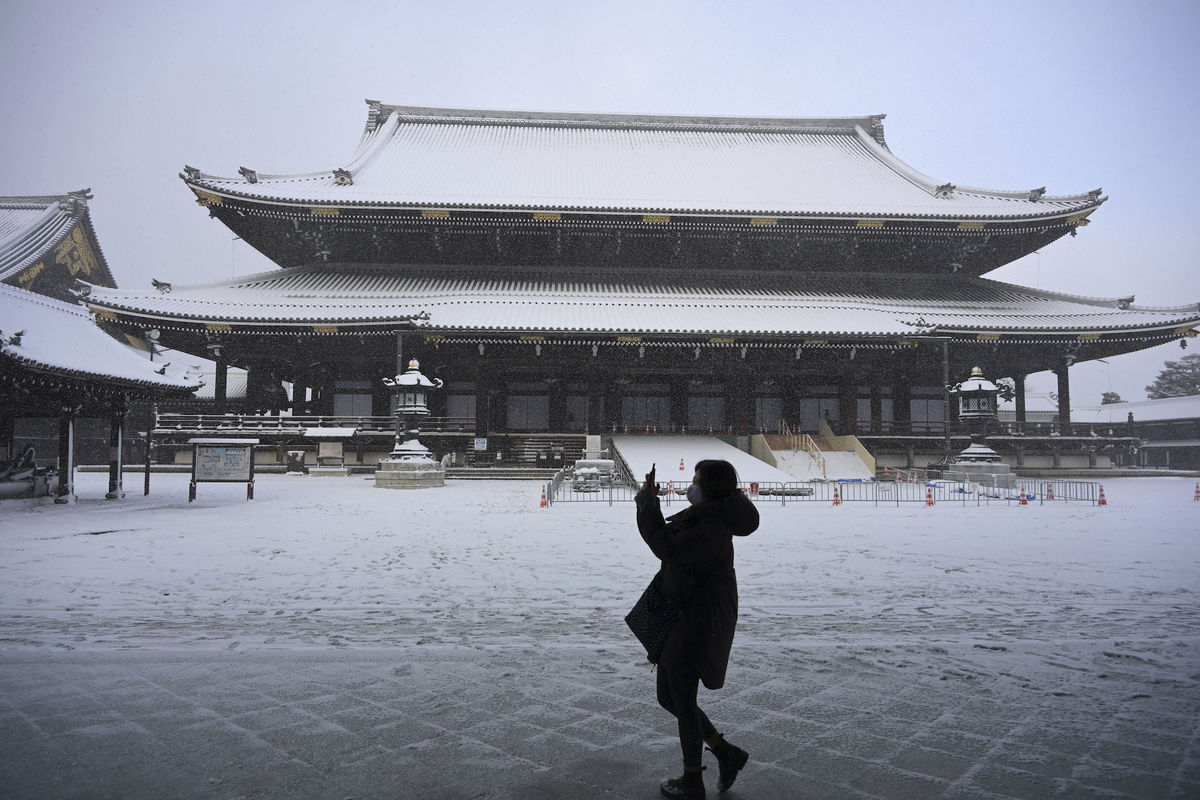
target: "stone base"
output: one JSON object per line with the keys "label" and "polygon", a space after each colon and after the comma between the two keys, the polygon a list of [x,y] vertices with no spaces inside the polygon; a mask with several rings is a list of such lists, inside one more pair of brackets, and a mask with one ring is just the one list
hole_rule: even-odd
{"label": "stone base", "polygon": [[343,466],[331,466],[329,467],[319,466],[308,468],[308,475],[312,477],[348,477],[350,473],[349,469]]}
{"label": "stone base", "polygon": [[404,489],[413,489],[443,487],[445,483],[445,470],[438,462],[431,460],[402,460],[394,461],[385,459],[378,462],[375,478],[375,488]]}

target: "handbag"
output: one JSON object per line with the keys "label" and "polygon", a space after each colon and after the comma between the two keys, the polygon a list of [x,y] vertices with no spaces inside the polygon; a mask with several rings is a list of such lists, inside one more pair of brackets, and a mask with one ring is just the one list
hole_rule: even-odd
{"label": "handbag", "polygon": [[625,619],[628,626],[647,651],[647,660],[652,664],[657,664],[669,634],[681,614],[681,604],[664,587],[661,571],[655,575]]}

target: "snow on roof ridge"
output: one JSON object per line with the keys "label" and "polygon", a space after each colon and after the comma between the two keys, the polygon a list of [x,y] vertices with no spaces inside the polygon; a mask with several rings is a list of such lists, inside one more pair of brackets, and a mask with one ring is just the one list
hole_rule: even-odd
{"label": "snow on roof ridge", "polygon": [[7,294],[11,297],[21,300],[85,318],[91,318],[91,312],[78,304],[66,301],[36,292],[29,291],[16,286],[0,283],[0,294]]}
{"label": "snow on roof ridge", "polygon": [[716,129],[737,128],[784,132],[823,130],[852,134],[855,127],[865,125],[873,130],[878,129],[882,137],[882,121],[887,114],[856,116],[772,117],[678,114],[657,114],[481,109],[388,104],[367,99],[369,110],[367,128],[378,127],[392,115],[414,121],[437,121],[449,123],[562,126],[673,129],[711,128]]}
{"label": "snow on roof ridge", "polygon": [[30,195],[0,196],[0,208],[8,207],[17,208],[27,208],[32,209],[40,207],[47,207],[53,204],[68,201],[76,202],[86,205],[87,200],[92,199],[90,187],[55,195]]}

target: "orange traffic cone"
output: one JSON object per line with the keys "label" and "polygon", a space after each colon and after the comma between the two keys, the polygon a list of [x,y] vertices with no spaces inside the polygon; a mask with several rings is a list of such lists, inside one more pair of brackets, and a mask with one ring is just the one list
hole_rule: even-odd
{"label": "orange traffic cone", "polygon": [[[886,480],[889,476],[888,465],[884,463],[883,472],[883,478]],[[1200,484],[1197,485],[1200,487]]]}
{"label": "orange traffic cone", "polygon": [[932,487],[927,487],[925,506],[930,507],[935,506],[935,502]]}
{"label": "orange traffic cone", "polygon": [[1200,503],[1200,482],[1197,482],[1196,486],[1193,500]]}
{"label": "orange traffic cone", "polygon": [[1045,499],[1048,500],[1053,501],[1055,498],[1053,490],[1053,487],[1051,483],[1047,483],[1045,486]]}
{"label": "orange traffic cone", "polygon": [[[679,467],[679,471],[685,471],[684,459],[682,458],[681,457]],[[1200,486],[1200,484],[1197,485]]]}
{"label": "orange traffic cone", "polygon": [[838,506],[842,504],[839,487],[835,485],[834,490],[832,506]]}
{"label": "orange traffic cone", "polygon": [[1108,505],[1105,495],[1104,489],[1102,485],[1100,485],[1099,499],[1097,503],[1098,506],[1104,506]]}
{"label": "orange traffic cone", "polygon": [[1020,491],[1019,501],[1018,505],[1028,505],[1028,498],[1025,491],[1023,486]]}
{"label": "orange traffic cone", "polygon": [[543,486],[541,491],[540,508],[548,508],[548,503],[547,499],[546,490]]}

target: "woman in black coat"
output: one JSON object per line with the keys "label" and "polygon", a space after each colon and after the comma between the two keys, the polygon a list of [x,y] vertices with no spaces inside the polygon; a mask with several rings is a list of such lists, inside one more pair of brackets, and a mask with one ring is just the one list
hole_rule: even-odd
{"label": "woman in black coat", "polygon": [[689,508],[664,520],[652,471],[636,497],[638,526],[644,540],[661,562],[664,588],[680,602],[683,611],[671,631],[658,663],[657,701],[677,718],[685,774],[679,778],[664,781],[659,788],[667,797],[705,798],[701,764],[703,743],[717,756],[720,770],[718,789],[725,792],[748,761],[748,753],[725,741],[696,702],[700,681],[711,691],[723,687],[738,613],[738,603],[732,537],[750,535],[759,525],[758,511],[737,487],[737,472],[728,461],[707,460],[697,463],[693,482],[688,491]]}

